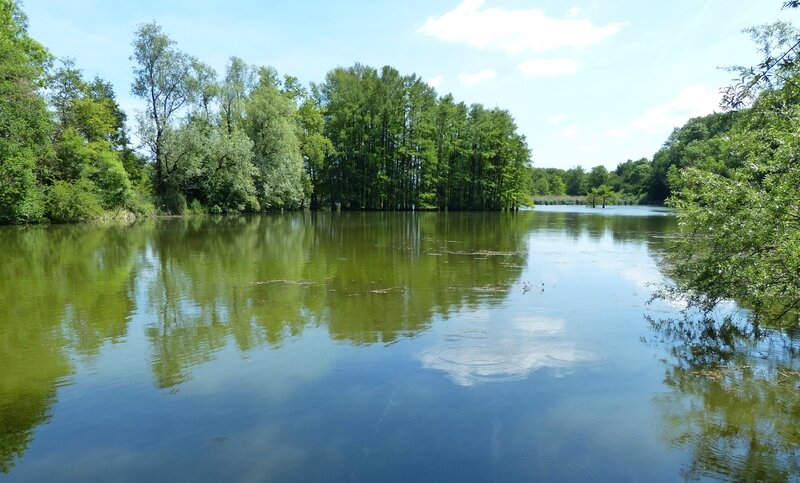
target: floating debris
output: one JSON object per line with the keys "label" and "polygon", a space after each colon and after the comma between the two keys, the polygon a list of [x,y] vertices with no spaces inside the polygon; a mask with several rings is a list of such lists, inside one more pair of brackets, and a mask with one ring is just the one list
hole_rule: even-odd
{"label": "floating debris", "polygon": [[508,256],[523,255],[523,253],[515,251],[513,252],[493,251],[489,250],[467,251],[456,251],[448,250],[443,253],[455,255],[478,256],[486,257],[491,256]]}
{"label": "floating debris", "polygon": [[251,282],[251,285],[277,284],[298,285],[303,286],[307,286],[319,284],[320,282],[315,281],[303,280],[274,279],[273,279],[269,280]]}

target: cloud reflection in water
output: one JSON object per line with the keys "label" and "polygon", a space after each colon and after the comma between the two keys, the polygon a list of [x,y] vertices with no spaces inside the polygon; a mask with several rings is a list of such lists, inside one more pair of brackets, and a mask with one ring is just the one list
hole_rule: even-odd
{"label": "cloud reflection in water", "polygon": [[482,322],[482,327],[470,326],[459,332],[444,334],[441,343],[423,352],[418,356],[425,368],[444,371],[452,381],[461,386],[470,386],[484,382],[504,382],[524,379],[532,372],[542,368],[556,369],[561,376],[579,364],[595,362],[602,358],[600,354],[579,348],[567,335],[564,319],[540,316],[517,317],[508,324],[501,326]]}

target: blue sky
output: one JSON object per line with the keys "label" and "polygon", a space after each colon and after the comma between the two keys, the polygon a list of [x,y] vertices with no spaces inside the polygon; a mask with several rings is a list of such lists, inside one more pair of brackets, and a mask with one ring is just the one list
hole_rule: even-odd
{"label": "blue sky", "polygon": [[535,167],[606,166],[611,169],[624,160],[652,156],[672,130],[691,117],[715,111],[720,89],[732,76],[716,66],[754,63],[759,59],[755,47],[740,30],[779,19],[796,20],[797,11],[780,11],[781,0],[671,0],[667,2],[632,0],[583,1],[517,0],[438,0],[354,1],[160,0],[119,1],[97,0],[26,0],[23,6],[29,18],[30,34],[60,57],[71,56],[87,75],[98,75],[114,84],[120,103],[130,115],[142,105],[130,95],[132,35],[138,24],[156,20],[180,48],[223,72],[227,59],[234,54],[255,65],[272,65],[280,72],[298,76],[304,83],[321,81],[330,69],[359,62],[374,66],[392,65],[404,73],[415,73],[435,86],[440,95],[450,92],[459,100],[509,109],[528,140]]}

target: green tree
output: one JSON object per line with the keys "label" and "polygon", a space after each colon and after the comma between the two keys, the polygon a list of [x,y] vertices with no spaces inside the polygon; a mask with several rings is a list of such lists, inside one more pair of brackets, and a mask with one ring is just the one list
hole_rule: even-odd
{"label": "green tree", "polygon": [[271,69],[263,68],[259,70],[259,83],[251,92],[246,105],[246,124],[245,131],[253,143],[254,156],[253,163],[256,168],[255,185],[259,202],[262,209],[289,209],[301,206],[304,199],[304,166],[295,124],[295,107],[290,99],[282,95],[275,83],[276,74]]}
{"label": "green tree", "polygon": [[616,174],[619,181],[618,191],[633,196],[636,201],[642,201],[646,194],[651,177],[652,167],[651,163],[646,157],[635,161],[629,160],[618,165],[614,172]]}
{"label": "green tree", "polygon": [[133,43],[134,52],[131,58],[135,63],[132,93],[146,102],[147,107],[144,113],[139,119],[139,136],[149,151],[154,165],[154,178],[153,183],[161,208],[169,212],[179,211],[181,196],[171,184],[170,176],[177,168],[177,156],[172,156],[167,148],[168,138],[174,130],[173,122],[178,113],[191,102],[194,95],[193,88],[196,84],[192,79],[193,58],[175,48],[175,42],[168,37],[156,23],[148,23],[140,26],[135,33]]}
{"label": "green tree", "polygon": [[602,185],[600,186],[591,188],[587,195],[587,202],[594,209],[599,202],[604,209],[607,205],[612,203],[617,199],[617,195],[609,185]]}
{"label": "green tree", "polygon": [[42,161],[50,157],[49,146],[49,134],[52,128],[45,106],[45,100],[37,93],[46,81],[45,72],[52,58],[43,46],[27,35],[27,20],[16,0],[0,0],[0,100],[0,224],[38,221],[44,215],[44,200],[43,191],[37,179]]}
{"label": "green tree", "polygon": [[[798,72],[788,68],[781,73],[787,76],[784,84],[761,90],[752,108],[739,111],[732,126],[721,139],[713,140],[720,158],[718,165],[725,169],[709,169],[702,165],[689,167],[675,173],[672,179],[675,192],[669,203],[676,208],[682,235],[677,241],[671,259],[676,285],[661,295],[685,298],[691,305],[710,310],[721,301],[732,299],[751,309],[756,320],[797,324],[797,312],[800,307],[800,198],[797,188],[800,184],[800,168],[796,160],[800,147],[796,134],[800,128],[800,107],[797,95]],[[763,40],[769,42],[773,31],[767,26],[761,30]]]}
{"label": "green tree", "polygon": [[566,193],[571,196],[577,196],[586,194],[588,190],[586,175],[584,168],[580,166],[577,166],[568,170],[565,175]]}
{"label": "green tree", "polygon": [[609,178],[609,172],[603,165],[599,165],[592,168],[588,174],[586,183],[589,189],[598,188],[602,185],[608,184]]}
{"label": "green tree", "polygon": [[[76,69],[72,61],[68,60],[50,78],[51,103],[55,107],[56,127],[53,143],[55,154],[48,166],[46,182],[53,187],[48,197],[48,212],[52,220],[61,222],[86,221],[99,214],[102,209],[109,210],[123,208],[130,197],[132,185],[122,162],[127,146],[121,145],[124,139],[121,134],[119,109],[111,93],[102,81],[86,82],[80,70]],[[82,191],[80,196],[74,195],[78,191]],[[64,206],[71,203],[78,206]]]}

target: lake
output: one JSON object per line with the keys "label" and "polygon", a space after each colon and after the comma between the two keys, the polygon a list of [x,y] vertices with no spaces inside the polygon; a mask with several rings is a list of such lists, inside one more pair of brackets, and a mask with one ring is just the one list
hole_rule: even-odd
{"label": "lake", "polygon": [[666,281],[664,256],[677,224],[668,211],[642,207],[544,207],[515,213],[294,213],[235,218],[173,219],[122,227],[65,226],[0,227],[0,480],[15,482],[149,481],[154,482],[418,481],[455,482],[749,480],[799,481],[800,477],[800,395],[795,336],[773,333],[755,342],[729,328],[712,329],[681,318],[679,303],[649,300],[654,290]]}

